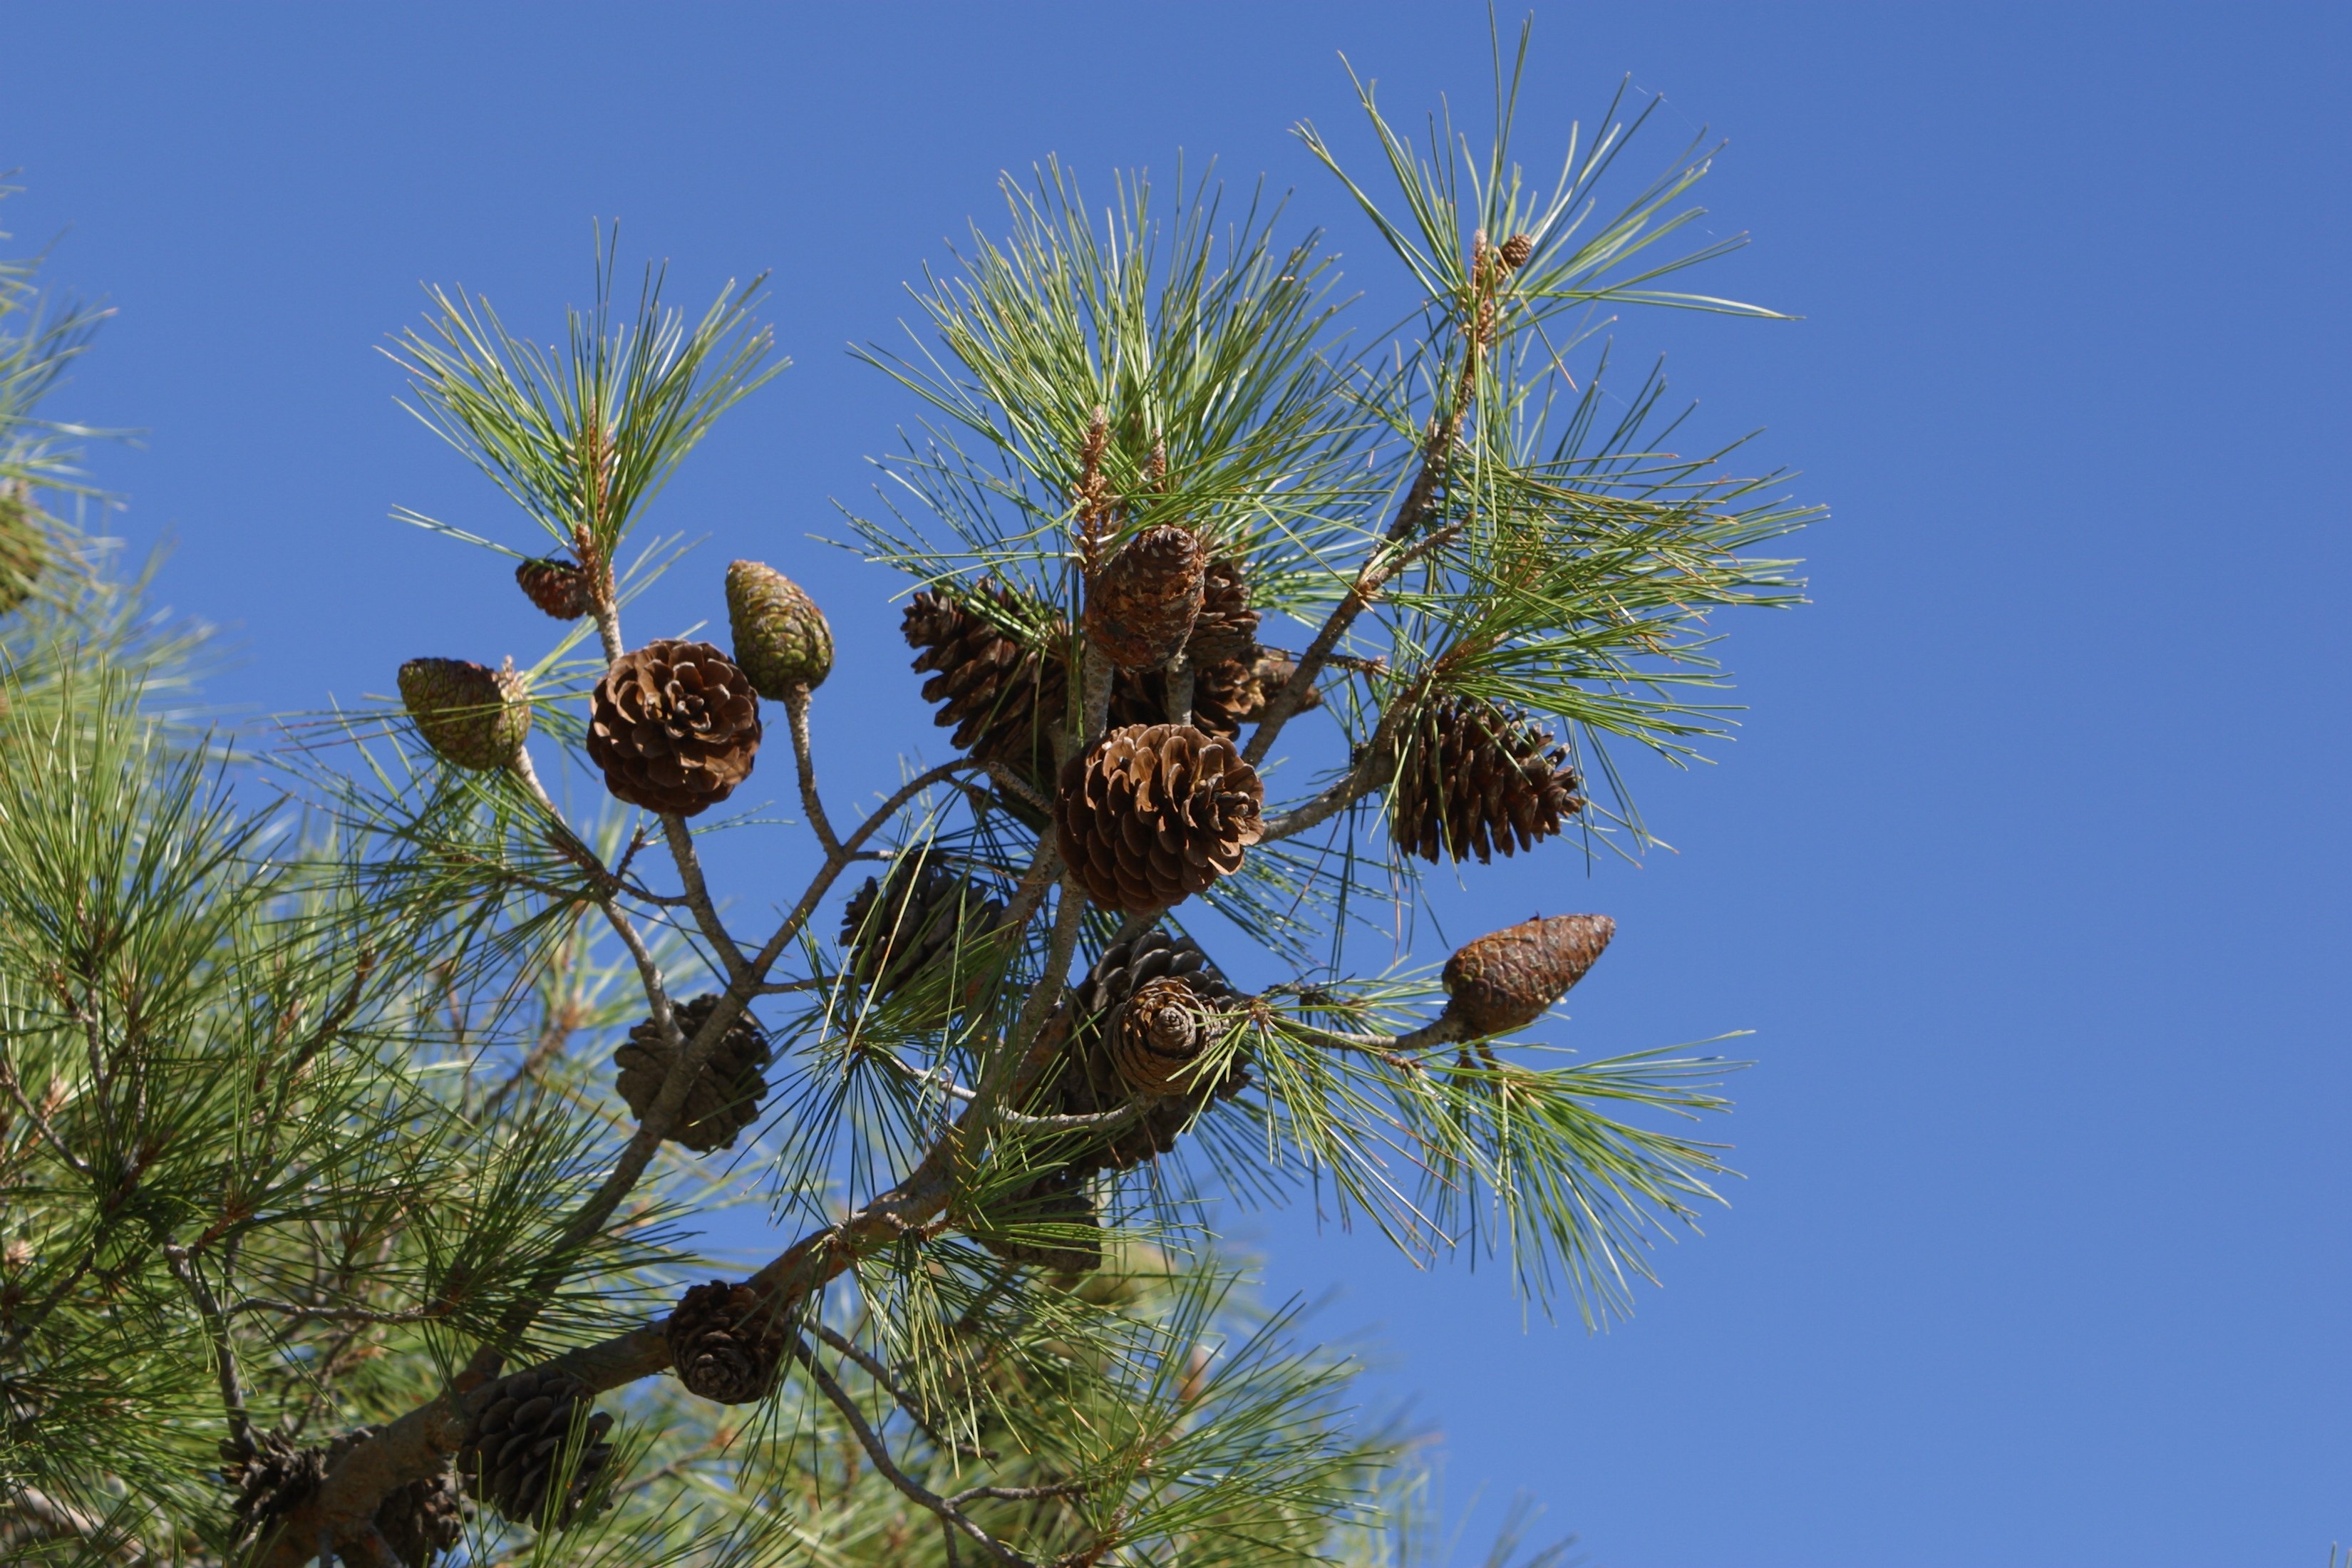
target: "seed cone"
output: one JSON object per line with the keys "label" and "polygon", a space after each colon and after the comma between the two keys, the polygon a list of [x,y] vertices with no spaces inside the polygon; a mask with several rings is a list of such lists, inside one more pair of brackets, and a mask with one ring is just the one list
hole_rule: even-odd
{"label": "seed cone", "polygon": [[237,1494],[231,1507],[238,1542],[263,1536],[281,1518],[308,1501],[322,1482],[327,1468],[327,1451],[320,1447],[302,1448],[277,1431],[252,1428],[253,1448],[249,1454],[225,1441],[220,1446],[222,1483]]}
{"label": "seed cone", "polygon": [[[1067,707],[1067,675],[1062,660],[1026,647],[979,613],[941,592],[915,594],[903,616],[902,631],[908,644],[919,651],[911,668],[930,677],[921,689],[924,700],[939,707],[935,724],[953,727],[952,743],[979,760],[1003,763],[1047,794],[1054,776],[1053,731],[1064,721]],[[982,591],[1002,608],[1010,611],[1017,601],[1004,589],[984,584]]]}
{"label": "seed cone", "polygon": [[520,752],[530,727],[528,683],[510,668],[496,670],[467,660],[420,658],[404,662],[397,676],[404,704],[424,739],[435,752],[455,766],[471,771],[489,771],[510,765]]}
{"label": "seed cone", "polygon": [[593,689],[587,749],[615,798],[657,812],[690,816],[725,799],[751,771],[762,733],[756,698],[745,673],[711,644],[664,638],[620,656]]}
{"label": "seed cone", "polygon": [[[1104,1258],[1099,1216],[1086,1184],[1086,1173],[1073,1167],[1047,1173],[994,1206],[975,1237],[986,1249],[1008,1261],[1066,1274],[1090,1273],[1101,1268]],[[1008,1226],[1028,1231],[1054,1227],[1045,1234],[1004,1234]]]}
{"label": "seed cone", "polygon": [[1483,865],[1496,850],[1507,858],[1561,830],[1567,820],[1583,810],[1579,776],[1549,732],[1497,704],[1450,696],[1440,700],[1408,740],[1392,788],[1391,833],[1402,849],[1433,862],[1447,855],[1459,863],[1474,854]]}
{"label": "seed cone", "polygon": [[1580,914],[1536,919],[1477,938],[1451,955],[1442,975],[1450,998],[1443,1016],[1455,1020],[1472,1038],[1520,1029],[1536,1021],[1588,972],[1613,936],[1614,921],[1604,915]]}
{"label": "seed cone", "polygon": [[1535,247],[1532,236],[1522,233],[1507,237],[1499,248],[1500,257],[1506,270],[1515,270],[1526,264]]}
{"label": "seed cone", "polygon": [[782,702],[795,692],[814,689],[826,679],[834,661],[834,644],[827,621],[812,598],[784,575],[760,563],[741,560],[731,563],[725,579],[735,659],[761,697]]}
{"label": "seed cone", "polygon": [[[704,1153],[731,1147],[740,1131],[756,1120],[768,1086],[761,1069],[772,1061],[772,1048],[764,1032],[747,1011],[736,1019],[708,1057],[667,1137]],[[614,1052],[618,1092],[640,1121],[647,1114],[666,1081],[675,1054],[650,1016],[633,1028],[627,1041]],[[683,1037],[690,1043],[709,1020],[720,997],[713,993],[677,1006],[675,1019]]]}
{"label": "seed cone", "polygon": [[766,1295],[749,1285],[713,1281],[690,1287],[666,1323],[665,1332],[678,1377],[689,1392],[721,1404],[750,1404],[761,1399],[773,1384],[785,1343],[784,1322]]}
{"label": "seed cone", "polygon": [[1102,1168],[1124,1169],[1173,1150],[1179,1135],[1205,1105],[1238,1094],[1250,1081],[1246,1069],[1235,1062],[1214,1079],[1182,1069],[1213,1037],[1206,1026],[1197,1031],[1190,1056],[1162,1064],[1160,1056],[1121,1043],[1150,1027],[1150,1018],[1175,1000],[1206,1024],[1235,1000],[1231,987],[1192,939],[1157,927],[1132,942],[1108,949],[1076,991],[1079,1022],[1037,1101],[1051,1114],[1092,1115],[1117,1109],[1139,1097],[1149,1102],[1139,1117],[1106,1135],[1101,1144],[1072,1160],[1066,1170],[1083,1176]]}
{"label": "seed cone", "polygon": [[934,1022],[945,1022],[951,990],[969,997],[986,986],[992,950],[989,941],[1003,907],[934,858],[908,856],[898,860],[885,879],[868,879],[845,906],[840,936],[853,976],[882,1000],[912,991]]}
{"label": "seed cone", "polygon": [[1146,529],[1128,542],[1088,584],[1084,622],[1088,637],[1116,667],[1132,669],[1160,666],[1184,647],[1202,606],[1204,564],[1199,541],[1190,531],[1168,523]]}
{"label": "seed cone", "polygon": [[589,614],[593,607],[588,574],[578,564],[558,558],[538,558],[522,561],[515,571],[516,581],[530,602],[549,616],[561,620],[573,620]]}
{"label": "seed cone", "polygon": [[1083,756],[1072,758],[1063,770],[1055,813],[1064,858],[1095,902],[1108,909],[1143,910],[1174,904],[1239,868],[1245,847],[1259,841],[1263,787],[1255,773],[1228,740],[1211,738],[1191,725],[1131,725],[1110,731]]}
{"label": "seed cone", "polygon": [[579,1379],[549,1368],[530,1368],[485,1385],[467,1396],[467,1424],[456,1466],[467,1489],[512,1522],[538,1524],[558,1478],[577,1411],[586,1411],[577,1459],[557,1508],[556,1524],[568,1525],[612,1457],[612,1445],[603,1440],[614,1419],[610,1415],[590,1409],[594,1395]]}
{"label": "seed cone", "polygon": [[1202,603],[1185,647],[1186,658],[1197,665],[1210,665],[1227,660],[1247,661],[1255,656],[1260,613],[1250,607],[1250,592],[1240,560],[1224,558],[1210,562],[1204,569]]}
{"label": "seed cone", "polygon": [[375,1514],[376,1529],[405,1568],[425,1568],[457,1545],[464,1536],[464,1493],[455,1473],[446,1471],[409,1484],[388,1493]]}
{"label": "seed cone", "polygon": [[14,610],[31,595],[48,561],[49,547],[40,511],[24,486],[0,487],[0,615]]}

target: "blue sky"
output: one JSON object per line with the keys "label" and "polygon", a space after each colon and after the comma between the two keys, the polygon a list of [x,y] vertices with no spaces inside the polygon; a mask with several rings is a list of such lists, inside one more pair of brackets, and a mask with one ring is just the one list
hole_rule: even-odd
{"label": "blue sky", "polygon": [[[1451,904],[1464,922],[1595,908],[1621,925],[1562,1040],[1599,1053],[1755,1029],[1729,1133],[1745,1177],[1703,1237],[1667,1250],[1633,1321],[1601,1336],[1523,1316],[1499,1271],[1412,1268],[1300,1209],[1236,1221],[1279,1294],[1327,1299],[1315,1321],[1375,1347],[1370,1391],[1443,1431],[1454,1505],[1530,1491],[1609,1568],[1727,1564],[2310,1564],[2352,1532],[2352,1139],[2347,1139],[2347,155],[2352,142],[2352,9],[2331,6],[1544,5],[1522,146],[1533,164],[1625,74],[1669,100],[1654,155],[1706,122],[1731,143],[1705,193],[1711,229],[1756,237],[1714,281],[1804,321],[1627,320],[1626,351],[1664,351],[1706,434],[1745,433],[1835,516],[1805,538],[1815,605],[1725,625],[1749,714],[1711,767],[1647,779],[1645,807],[1677,852],[1587,871],[1569,851],[1481,874]],[[887,746],[927,729],[879,574],[811,544],[914,409],[842,346],[896,334],[905,279],[996,204],[994,176],[1057,152],[1089,181],[1187,154],[1296,192],[1383,321],[1400,281],[1286,130],[1309,116],[1363,157],[1339,52],[1378,79],[1393,111],[1487,103],[1485,14],[1472,5],[260,8],[12,5],[0,13],[0,159],[29,189],[0,210],[20,246],[62,234],[53,274],[122,310],[58,411],[151,434],[97,460],[135,540],[176,536],[164,597],[236,630],[245,657],[213,689],[254,713],[384,691],[404,657],[533,652],[545,628],[483,559],[385,520],[401,504],[524,543],[523,521],[392,404],[398,379],[373,347],[419,311],[418,281],[462,282],[540,334],[587,290],[590,219],[621,217],[624,258],[670,258],[680,300],[772,268],[772,321],[796,366],[719,427],[651,520],[710,540],[636,618],[677,626],[717,613],[719,565],[758,555],[809,584],[830,610],[845,658],[818,710],[845,796],[891,777]]]}

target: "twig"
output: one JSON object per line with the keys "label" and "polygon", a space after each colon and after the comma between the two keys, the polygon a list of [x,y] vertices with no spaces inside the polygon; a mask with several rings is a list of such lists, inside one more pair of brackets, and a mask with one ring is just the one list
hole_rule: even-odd
{"label": "twig", "polygon": [[821,1323],[814,1323],[811,1330],[827,1345],[856,1364],[902,1408],[929,1439],[945,1450],[969,1457],[993,1458],[988,1451],[963,1445],[942,1434],[932,1417],[912,1393],[900,1384],[880,1360],[856,1344],[853,1340]]}
{"label": "twig", "polygon": [[45,1142],[67,1166],[86,1180],[96,1180],[90,1167],[75,1154],[50,1125],[45,1115],[34,1106],[23,1091],[12,1066],[5,1057],[0,1057],[0,1085]]}
{"label": "twig", "polygon": [[391,1325],[428,1321],[446,1314],[443,1311],[429,1308],[394,1311],[352,1307],[308,1307],[265,1298],[248,1298],[234,1303],[222,1312],[224,1319],[248,1312],[268,1312],[281,1315],[289,1324],[310,1321],[327,1321],[364,1325],[372,1324]]}
{"label": "twig", "polygon": [[810,694],[806,686],[793,687],[785,700],[803,805],[810,826],[828,856],[839,854],[842,847],[824,810],[816,786],[809,721]]}
{"label": "twig", "polygon": [[193,1300],[212,1342],[221,1395],[233,1442],[241,1452],[249,1455],[254,1451],[250,1426],[230,1334],[215,1297],[193,1263],[188,1249],[169,1241],[161,1247],[170,1268]]}

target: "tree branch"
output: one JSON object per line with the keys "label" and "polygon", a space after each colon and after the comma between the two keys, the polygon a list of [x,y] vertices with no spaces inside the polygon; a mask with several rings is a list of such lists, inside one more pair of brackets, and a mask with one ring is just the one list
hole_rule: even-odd
{"label": "tree branch", "polygon": [[829,820],[816,787],[809,720],[810,694],[807,687],[793,687],[785,699],[791,739],[794,753],[799,787],[807,821],[828,857],[840,854],[843,847]]}

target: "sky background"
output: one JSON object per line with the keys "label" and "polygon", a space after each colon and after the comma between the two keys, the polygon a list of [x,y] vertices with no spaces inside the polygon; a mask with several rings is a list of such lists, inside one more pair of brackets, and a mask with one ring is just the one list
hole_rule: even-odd
{"label": "sky background", "polygon": [[[1621,354],[1663,352],[1708,437],[1765,429],[1754,450],[1835,514],[1804,538],[1814,605],[1723,623],[1749,714],[1711,767],[1645,777],[1644,807],[1676,852],[1587,869],[1566,847],[1475,876],[1448,904],[1465,931],[1541,912],[1605,910],[1621,930],[1559,1038],[1596,1055],[1753,1028],[1728,1135],[1746,1179],[1607,1335],[1523,1316],[1499,1270],[1415,1272],[1374,1236],[1319,1228],[1305,1209],[1234,1219],[1281,1296],[1318,1299],[1318,1331],[1372,1348],[1372,1406],[1405,1405],[1446,1440],[1446,1496],[1477,1542],[1519,1490],[1607,1568],[1801,1564],[2302,1564],[2352,1535],[2352,1063],[2347,1063],[2347,329],[2352,6],[1543,5],[1520,150],[1548,174],[1572,118],[1597,114],[1620,75],[1669,100],[1638,155],[1661,163],[1704,122],[1731,143],[1702,193],[1715,234],[1753,233],[1711,288],[1802,315],[1799,323],[1628,318]],[[1405,119],[1451,99],[1481,129],[1491,100],[1483,10],[1349,5],[718,7],[0,7],[0,161],[29,189],[0,208],[19,250],[58,237],[51,275],[121,309],[55,412],[149,435],[96,458],[134,542],[176,539],[162,596],[235,630],[242,658],[212,692],[253,715],[383,693],[408,656],[535,657],[550,633],[488,558],[386,520],[400,504],[524,545],[528,523],[392,403],[400,383],[374,346],[419,314],[421,279],[476,288],[536,336],[589,292],[590,219],[620,217],[624,263],[667,257],[681,303],[772,268],[770,318],[795,367],[722,423],[647,520],[709,540],[633,617],[638,638],[719,615],[722,563],[756,555],[807,584],[830,611],[843,657],[816,716],[837,802],[889,782],[904,739],[937,753],[879,571],[814,544],[915,408],[843,346],[897,337],[909,278],[973,217],[997,228],[996,175],[1057,152],[1099,193],[1112,170],[1214,155],[1226,176],[1293,190],[1296,223],[1328,226],[1370,328],[1403,309],[1401,279],[1286,129],[1309,117],[1369,163],[1340,51]]]}

